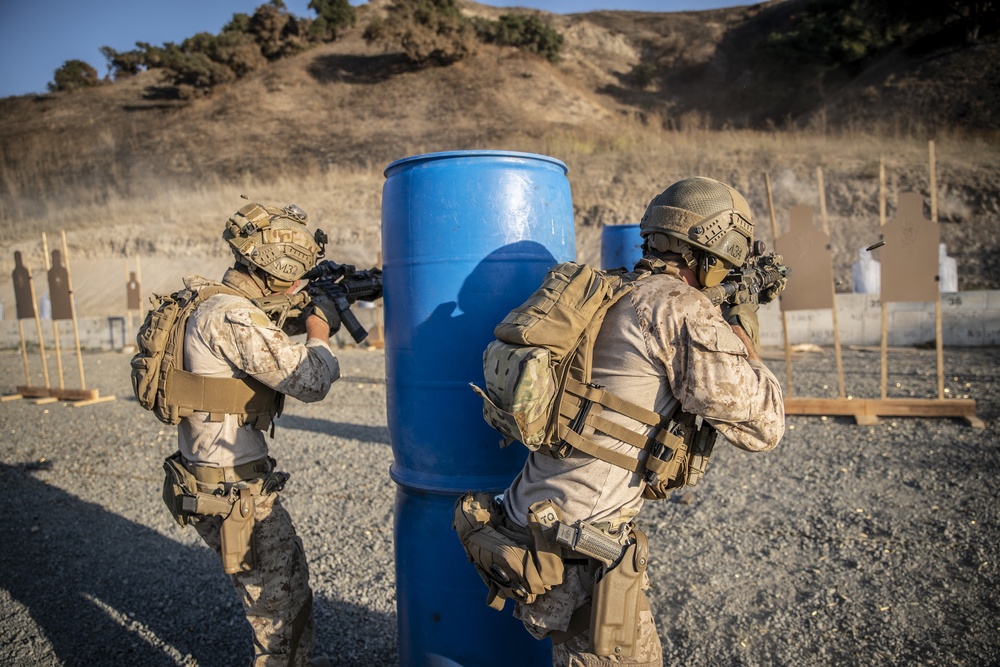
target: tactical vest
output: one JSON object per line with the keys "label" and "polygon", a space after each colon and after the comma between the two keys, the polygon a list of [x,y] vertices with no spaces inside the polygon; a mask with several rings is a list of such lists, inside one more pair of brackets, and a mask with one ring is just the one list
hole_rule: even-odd
{"label": "tactical vest", "polygon": [[166,295],[153,295],[152,306],[137,334],[138,351],[131,361],[131,375],[134,394],[142,407],[152,411],[164,423],[173,425],[197,412],[208,412],[212,421],[222,421],[227,414],[238,415],[240,425],[250,423],[255,430],[264,431],[271,427],[273,419],[280,414],[284,395],[253,378],[217,378],[201,376],[184,370],[184,339],[187,323],[195,308],[205,300],[218,294],[229,294],[246,298],[243,293],[218,283],[196,291],[185,289]]}
{"label": "tactical vest", "polygon": [[[551,268],[539,289],[529,299],[509,313],[493,332],[497,339],[489,344],[484,354],[485,391],[473,385],[473,390],[484,400],[483,419],[505,436],[502,447],[517,439],[533,451],[560,459],[575,449],[613,465],[639,474],[646,481],[645,498],[666,498],[672,490],[697,483],[703,475],[718,433],[694,415],[677,410],[663,415],[620,398],[591,381],[594,344],[609,308],[631,291],[636,283],[666,268],[659,262],[644,260],[637,272],[601,271],[570,261]],[[602,416],[605,411],[618,412],[652,428],[650,435],[626,428]],[[609,448],[592,439],[597,431],[635,447],[632,457]]]}

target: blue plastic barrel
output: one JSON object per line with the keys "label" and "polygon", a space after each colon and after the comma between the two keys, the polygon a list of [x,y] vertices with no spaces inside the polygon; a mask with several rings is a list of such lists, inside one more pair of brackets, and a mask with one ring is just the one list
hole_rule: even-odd
{"label": "blue plastic barrel", "polygon": [[547,156],[504,151],[459,151],[410,156],[387,166],[382,202],[382,222],[387,412],[394,461],[389,474],[397,484],[394,524],[400,664],[407,666],[475,666],[550,665],[551,642],[534,640],[511,614],[512,602],[500,613],[486,606],[487,589],[468,560],[451,525],[455,500],[466,490],[503,491],[523,465],[527,450],[518,444],[501,450],[499,434],[482,419],[482,403],[468,385],[483,383],[482,355],[497,322],[535,291],[551,265],[576,258],[571,194],[564,163]]}
{"label": "blue plastic barrel", "polygon": [[639,232],[639,224],[620,224],[603,226],[601,240],[601,269],[612,269],[624,266],[631,270],[642,256],[642,239]]}

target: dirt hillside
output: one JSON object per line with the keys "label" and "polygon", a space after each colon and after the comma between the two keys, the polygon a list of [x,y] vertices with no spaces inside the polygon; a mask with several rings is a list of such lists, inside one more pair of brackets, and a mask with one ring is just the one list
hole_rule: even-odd
{"label": "dirt hillside", "polygon": [[[447,67],[416,68],[400,53],[367,45],[360,34],[381,1],[360,7],[358,24],[337,41],[273,63],[200,99],[182,100],[170,95],[156,71],[84,91],[0,99],[0,300],[8,303],[13,250],[20,250],[34,270],[45,265],[40,232],[49,234],[49,246],[65,230],[71,259],[112,263],[114,275],[127,257],[178,259],[213,266],[227,256],[217,238],[223,220],[241,205],[240,193],[269,201],[295,201],[328,231],[345,261],[370,265],[378,254],[382,169],[394,159],[425,152],[476,148],[532,151],[558,157],[570,167],[580,260],[596,260],[601,226],[637,221],[650,198],[674,180],[699,173],[729,182],[746,194],[758,217],[760,237],[771,240],[764,175],[771,177],[779,234],[791,205],[803,204],[827,208],[839,291],[850,291],[850,264],[878,235],[878,178],[880,158],[887,170],[887,215],[892,216],[899,193],[917,190],[929,198],[928,140],[936,140],[937,210],[948,252],[959,260],[960,289],[1000,288],[1000,164],[996,129],[1000,124],[1000,105],[990,103],[1000,83],[1000,46],[992,36],[966,46],[890,53],[852,78],[819,91],[759,57],[760,39],[802,5],[801,0],[773,0],[758,5],[700,12],[661,13],[609,12],[541,16],[566,37],[560,60],[556,64],[514,48],[480,45],[472,57]],[[640,89],[630,74],[640,62],[655,62],[661,77]],[[144,289],[162,289],[177,276],[144,274]],[[466,2],[465,13],[495,17],[507,10]],[[819,193],[816,169],[822,169],[826,188]]]}

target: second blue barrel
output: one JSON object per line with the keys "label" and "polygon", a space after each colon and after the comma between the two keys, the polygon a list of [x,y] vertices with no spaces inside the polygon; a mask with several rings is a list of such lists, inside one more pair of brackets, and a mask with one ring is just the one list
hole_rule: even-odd
{"label": "second blue barrel", "polygon": [[382,202],[382,238],[384,290],[387,415],[394,460],[389,473],[397,485],[394,525],[400,664],[406,666],[453,666],[549,665],[550,643],[535,641],[511,615],[511,603],[500,613],[485,605],[487,590],[464,553],[451,525],[454,501],[466,490],[503,491],[522,466],[528,450],[516,444],[500,450],[500,436],[482,419],[482,404],[468,383],[482,384],[482,354],[497,322],[534,292],[551,265],[576,258],[571,194],[564,163],[546,156],[506,151],[455,151],[418,155],[393,162],[386,168]]}
{"label": "second blue barrel", "polygon": [[624,266],[631,270],[642,255],[641,247],[642,243],[638,224],[618,224],[603,227],[601,239],[601,269],[612,269]]}

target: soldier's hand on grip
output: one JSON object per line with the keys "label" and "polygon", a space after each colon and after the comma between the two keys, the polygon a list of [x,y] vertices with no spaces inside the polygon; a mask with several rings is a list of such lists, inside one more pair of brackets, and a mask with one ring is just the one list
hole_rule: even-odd
{"label": "soldier's hand on grip", "polygon": [[303,321],[311,315],[316,315],[325,321],[329,326],[331,335],[335,334],[341,328],[341,319],[335,304],[332,299],[321,294],[313,296],[309,304],[303,312]]}
{"label": "soldier's hand on grip", "polygon": [[787,284],[787,278],[782,278],[777,282],[772,284],[760,291],[758,295],[758,300],[760,304],[767,304],[777,298],[779,292],[783,290]]}

